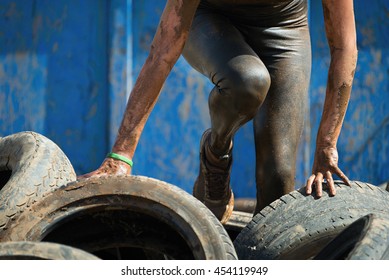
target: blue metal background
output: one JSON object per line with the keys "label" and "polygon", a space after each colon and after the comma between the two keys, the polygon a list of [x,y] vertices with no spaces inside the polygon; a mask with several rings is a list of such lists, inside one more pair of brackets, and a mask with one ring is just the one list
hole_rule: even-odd
{"label": "blue metal background", "polygon": [[[136,1],[128,0],[30,0],[0,0],[0,136],[26,130],[36,131],[55,141],[66,153],[78,174],[88,172],[98,167],[114,140],[130,89],[146,57],[165,2],[161,0]],[[389,41],[389,0],[370,1],[354,0],[358,35],[359,60],[350,105],[339,141],[340,165],[350,178],[377,184],[389,180],[389,109],[388,81],[389,65],[388,47]],[[207,97],[212,86],[208,80],[192,69],[184,59],[180,58],[163,89],[161,96],[145,128],[134,159],[135,165],[133,173],[154,177],[177,185],[190,192],[198,171],[198,142],[203,130],[209,127]],[[326,78],[329,62],[329,54],[325,37],[321,1],[310,1],[310,19],[313,54],[313,65],[306,125],[299,154],[296,187],[300,187],[310,173],[315,139],[325,93]],[[253,197],[255,193],[255,166],[252,124],[248,123],[235,137],[234,160],[232,183],[236,197]]]}

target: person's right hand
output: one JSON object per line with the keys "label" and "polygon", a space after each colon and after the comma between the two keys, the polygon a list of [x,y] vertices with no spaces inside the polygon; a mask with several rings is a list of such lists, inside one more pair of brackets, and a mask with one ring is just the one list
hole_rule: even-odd
{"label": "person's right hand", "polygon": [[89,178],[103,177],[111,175],[130,175],[132,170],[131,166],[124,162],[111,158],[106,158],[98,169],[89,173],[82,175],[77,177],[77,180],[81,180]]}

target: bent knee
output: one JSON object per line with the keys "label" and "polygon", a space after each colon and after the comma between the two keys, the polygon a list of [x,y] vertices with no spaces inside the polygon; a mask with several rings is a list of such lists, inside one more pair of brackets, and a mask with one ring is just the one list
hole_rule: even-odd
{"label": "bent knee", "polygon": [[270,76],[266,68],[262,67],[261,68],[251,69],[250,68],[243,71],[238,74],[232,75],[228,78],[226,89],[234,98],[234,103],[236,108],[240,113],[249,115],[254,116],[265,99],[271,83]]}

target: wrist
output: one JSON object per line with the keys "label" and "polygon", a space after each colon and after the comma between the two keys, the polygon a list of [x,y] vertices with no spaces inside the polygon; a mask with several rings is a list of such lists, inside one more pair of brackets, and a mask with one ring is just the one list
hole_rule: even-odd
{"label": "wrist", "polygon": [[319,129],[319,130],[316,141],[316,147],[319,148],[336,148],[337,142],[337,137],[333,134],[335,133],[328,133],[324,134],[322,131],[322,129]]}
{"label": "wrist", "polygon": [[112,148],[111,152],[116,153],[129,158],[132,158],[134,155],[136,145],[133,144],[138,142],[131,136],[123,136],[122,134],[118,134],[114,144]]}
{"label": "wrist", "polygon": [[319,149],[323,149],[336,148],[336,143],[330,142],[317,142],[316,144],[316,148]]}
{"label": "wrist", "polygon": [[125,156],[117,153],[111,152],[106,155],[106,158],[111,158],[125,163],[131,167],[131,168],[133,167],[133,163],[132,158]]}

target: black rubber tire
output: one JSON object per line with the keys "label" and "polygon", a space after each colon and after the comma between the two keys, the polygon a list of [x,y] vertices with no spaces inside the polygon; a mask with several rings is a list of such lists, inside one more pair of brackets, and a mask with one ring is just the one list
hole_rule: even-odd
{"label": "black rubber tire", "polygon": [[53,142],[44,136],[34,132],[20,132],[0,139],[0,230],[6,230],[9,226],[10,222],[19,214],[53,190],[68,183],[76,180],[76,174],[69,160],[59,147]]}
{"label": "black rubber tire", "polygon": [[241,211],[238,211],[234,210],[230,218],[224,226],[225,229],[230,237],[230,238],[233,242],[239,234],[247,225],[252,220],[253,216],[253,214]]}
{"label": "black rubber tire", "polygon": [[351,224],[338,235],[317,254],[314,259],[317,260],[387,260],[389,256],[387,254],[389,246],[389,218],[380,217],[370,214],[360,218]]}
{"label": "black rubber tire", "polygon": [[283,196],[266,207],[259,213],[252,220],[242,231],[235,240],[234,244],[239,258],[244,259],[311,259],[331,240],[346,227],[357,219],[370,213],[389,216],[389,193],[375,186],[360,182],[352,182],[351,187],[339,182],[335,182],[337,195],[331,198],[325,190],[321,199],[315,199],[314,194],[306,196],[304,187]]}
{"label": "black rubber tire", "polygon": [[173,185],[155,179],[139,176],[125,176],[88,179],[84,181],[71,183],[65,187],[57,190],[22,214],[9,230],[9,234],[1,236],[2,239],[13,241],[19,240],[46,241],[59,243],[82,249],[104,259],[157,259],[161,258],[176,259],[238,259],[232,242],[224,228],[216,218],[202,203],[186,192]]}
{"label": "black rubber tire", "polygon": [[79,249],[64,245],[60,244],[45,242],[37,242],[22,241],[18,242],[6,242],[0,243],[0,260],[101,260],[93,255]]}

